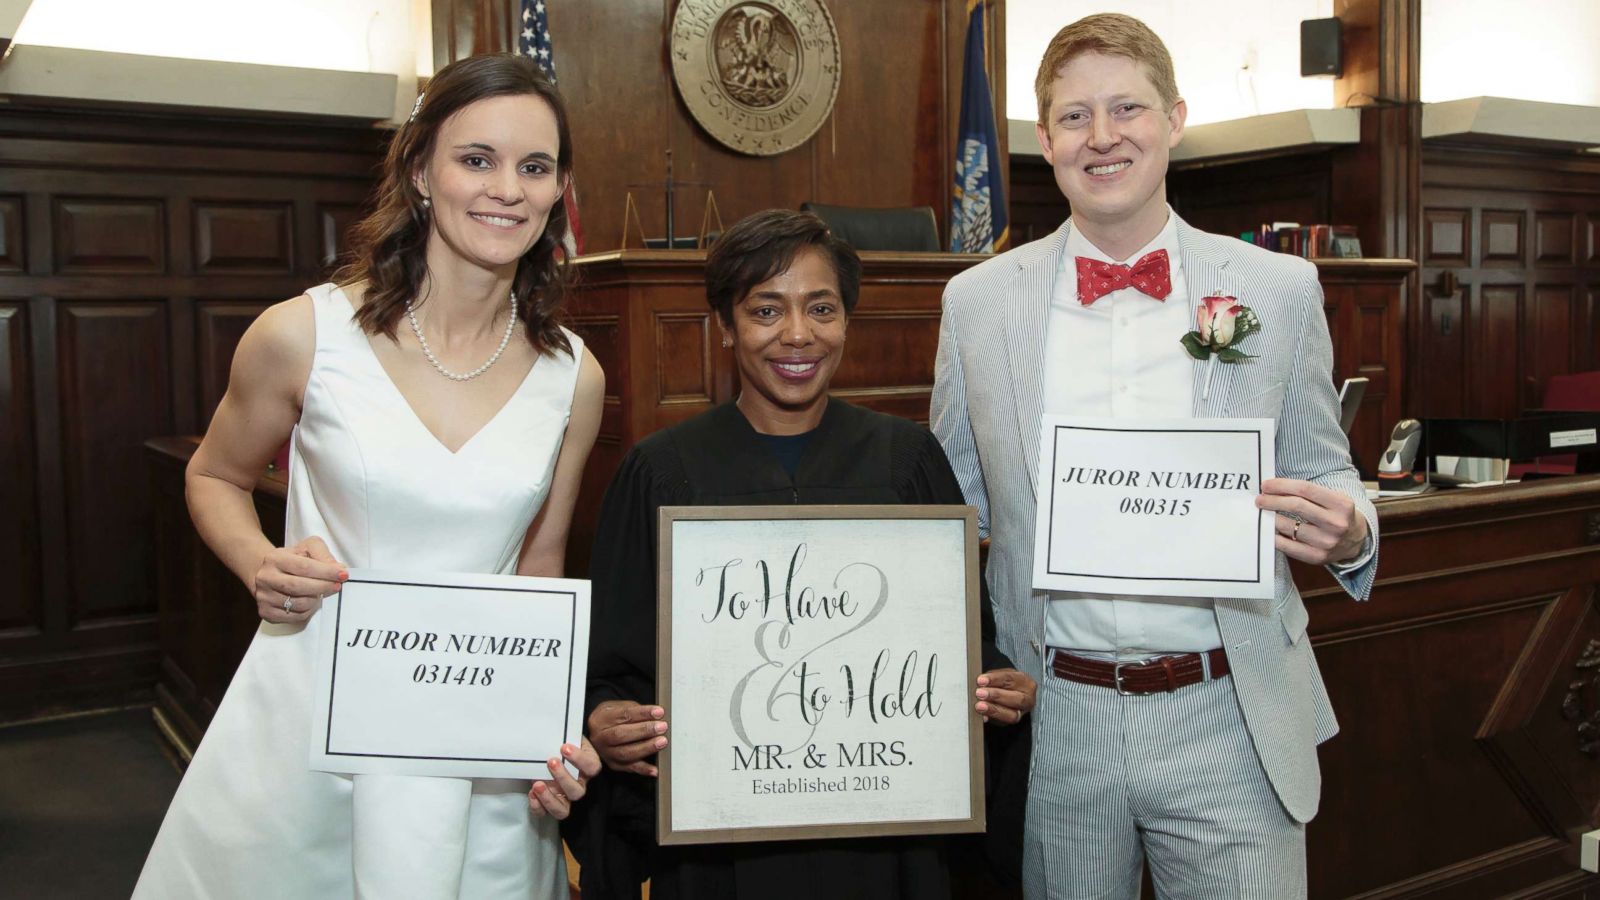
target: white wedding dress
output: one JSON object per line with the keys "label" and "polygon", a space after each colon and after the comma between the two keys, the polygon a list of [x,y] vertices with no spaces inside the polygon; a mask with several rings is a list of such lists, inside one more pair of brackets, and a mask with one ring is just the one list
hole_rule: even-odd
{"label": "white wedding dress", "polygon": [[[382,898],[412,899],[566,898],[566,871],[555,821],[529,813],[526,781],[328,774],[308,769],[314,650],[323,619],[314,615],[303,627],[261,624],[168,810],[133,895],[140,900]],[[316,355],[291,447],[286,543],[319,535],[336,558],[351,568],[513,574],[527,529],[547,495],[568,419],[583,348],[576,334],[566,333],[575,353],[543,355],[506,405],[456,453],[449,452],[421,422],[381,366],[341,289],[327,284],[308,291],[315,309]]]}

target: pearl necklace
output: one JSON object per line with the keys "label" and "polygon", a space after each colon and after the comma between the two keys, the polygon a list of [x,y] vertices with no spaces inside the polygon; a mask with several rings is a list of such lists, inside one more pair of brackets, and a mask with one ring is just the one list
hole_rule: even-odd
{"label": "pearl necklace", "polygon": [[414,307],[408,299],[405,304],[406,311],[411,328],[428,360],[439,373],[452,380],[462,382],[476,378],[488,370],[500,357],[510,342],[517,318],[516,309],[516,297],[514,291],[510,294],[510,314],[504,335],[498,347],[487,361],[469,373],[461,374],[449,371],[438,360],[425,339],[414,312]]}

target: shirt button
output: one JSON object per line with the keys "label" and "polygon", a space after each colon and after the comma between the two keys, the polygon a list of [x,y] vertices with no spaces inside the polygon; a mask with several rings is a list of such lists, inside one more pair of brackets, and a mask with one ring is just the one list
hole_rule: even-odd
{"label": "shirt button", "polygon": [[1127,393],[1129,389],[1129,385],[1123,385],[1118,389],[1122,393]]}

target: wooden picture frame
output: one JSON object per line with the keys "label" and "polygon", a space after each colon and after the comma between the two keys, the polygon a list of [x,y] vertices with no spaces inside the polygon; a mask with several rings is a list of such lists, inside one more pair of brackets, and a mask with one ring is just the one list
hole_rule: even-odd
{"label": "wooden picture frame", "polygon": [[970,506],[793,506],[661,507],[659,516],[657,700],[673,730],[657,767],[657,840],[663,845],[975,832],[985,830],[982,725],[972,694],[981,665],[976,511]]}

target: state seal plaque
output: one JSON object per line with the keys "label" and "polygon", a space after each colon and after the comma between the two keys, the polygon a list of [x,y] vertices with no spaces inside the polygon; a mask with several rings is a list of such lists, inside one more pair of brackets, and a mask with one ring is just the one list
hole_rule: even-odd
{"label": "state seal plaque", "polygon": [[671,36],[672,71],[680,94],[695,120],[718,142],[739,153],[770,157],[791,150],[808,140],[829,117],[837,94],[840,72],[838,37],[831,15],[820,0],[681,0],[674,15]]}

